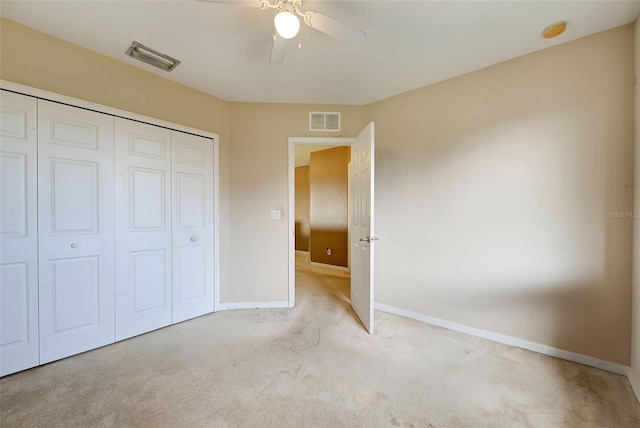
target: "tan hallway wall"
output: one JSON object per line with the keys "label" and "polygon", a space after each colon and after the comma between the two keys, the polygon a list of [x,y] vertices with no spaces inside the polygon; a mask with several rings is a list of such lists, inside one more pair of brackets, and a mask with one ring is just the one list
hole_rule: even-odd
{"label": "tan hallway wall", "polygon": [[[344,267],[348,267],[348,216],[349,164],[351,157],[351,147],[337,147],[330,149],[312,152],[310,156],[309,172],[311,191],[311,243],[310,260],[314,262]],[[327,248],[331,249],[331,254],[327,254]]]}
{"label": "tan hallway wall", "polygon": [[295,230],[295,249],[298,251],[309,251],[310,221],[310,193],[309,170],[309,165],[295,168]]}
{"label": "tan hallway wall", "polygon": [[376,122],[376,233],[380,238],[376,248],[376,302],[626,365],[630,358],[632,219],[607,218],[604,212],[632,210],[633,193],[633,29],[625,26],[544,50],[366,106],[365,118]]}
{"label": "tan hallway wall", "polygon": [[0,19],[0,78],[9,81],[156,118],[216,133],[220,135],[220,292],[222,302],[229,293],[230,284],[229,277],[229,147],[230,143],[229,124],[229,103],[217,98],[168,80],[151,73],[69,43],[5,19]]}
{"label": "tan hallway wall", "polygon": [[[234,287],[230,302],[286,302],[288,298],[288,245],[287,212],[288,194],[287,181],[288,137],[356,137],[364,126],[361,106],[248,103],[231,103],[230,128],[233,139],[231,150],[231,278]],[[341,119],[342,131],[338,133],[308,132],[308,111],[334,111],[342,113]],[[282,211],[282,221],[272,221],[269,214],[274,208]]]}
{"label": "tan hallway wall", "polygon": [[640,77],[640,21],[636,19],[634,31],[635,36],[634,43],[635,73],[636,78],[635,91],[635,113],[634,117],[635,129],[635,170],[634,201],[634,213],[638,216],[634,220],[633,282],[633,295],[632,302],[633,306],[632,333],[632,344],[631,367],[629,377],[637,397],[640,398],[640,81],[638,81]]}

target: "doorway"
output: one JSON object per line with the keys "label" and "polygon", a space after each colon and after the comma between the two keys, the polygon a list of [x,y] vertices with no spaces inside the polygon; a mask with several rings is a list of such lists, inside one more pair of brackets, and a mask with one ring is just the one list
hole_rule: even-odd
{"label": "doorway", "polygon": [[[346,146],[350,146],[354,139],[350,138],[314,137],[289,137],[289,144],[288,167],[288,216],[289,222],[288,226],[289,240],[289,307],[295,306],[295,284],[296,262],[296,238],[295,215],[295,187],[296,147],[301,147],[306,148],[308,152],[311,147],[322,150],[324,148],[329,149],[335,147]],[[349,238],[347,229],[346,250],[348,254],[349,244]],[[326,251],[331,254],[331,247],[327,247]],[[345,270],[348,270],[349,264],[348,262]],[[308,250],[311,250],[311,243]]]}

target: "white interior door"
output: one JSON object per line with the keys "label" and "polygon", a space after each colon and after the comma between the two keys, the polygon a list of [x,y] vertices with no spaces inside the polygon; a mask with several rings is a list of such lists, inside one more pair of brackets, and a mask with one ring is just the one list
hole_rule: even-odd
{"label": "white interior door", "polygon": [[114,342],[114,120],[111,116],[55,103],[38,100],[38,199],[39,253],[40,362],[45,363]]}
{"label": "white interior door", "polygon": [[171,132],[167,129],[116,117],[115,131],[116,178],[115,182],[116,196],[116,340],[121,340],[169,325],[171,321]]}
{"label": "white interior door", "polygon": [[1,113],[0,126],[0,377],[38,365],[39,361],[38,329],[37,200],[37,102],[35,98],[3,91],[0,94]]}
{"label": "white interior door", "polygon": [[172,241],[172,322],[178,322],[212,312],[214,308],[214,220],[213,211],[214,207],[213,154],[213,140],[176,131],[171,131],[172,143],[172,172],[173,176],[172,215],[173,232]]}
{"label": "white interior door", "polygon": [[352,159],[350,167],[351,199],[350,214],[351,248],[351,305],[369,333],[374,334],[374,242],[378,239],[374,237],[374,124],[372,121],[360,134],[352,144]]}

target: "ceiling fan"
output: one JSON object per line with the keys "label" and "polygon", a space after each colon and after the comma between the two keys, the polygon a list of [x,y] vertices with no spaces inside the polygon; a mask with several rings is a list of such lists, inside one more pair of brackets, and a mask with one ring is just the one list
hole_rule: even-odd
{"label": "ceiling fan", "polygon": [[274,19],[275,33],[273,37],[273,45],[269,63],[274,65],[282,63],[288,40],[296,36],[300,28],[300,21],[298,17],[302,17],[304,23],[310,27],[336,38],[357,44],[363,43],[367,33],[314,10],[301,11],[304,0],[245,0],[241,1],[233,0],[198,0],[200,1],[247,6],[263,10],[274,9],[279,10]]}

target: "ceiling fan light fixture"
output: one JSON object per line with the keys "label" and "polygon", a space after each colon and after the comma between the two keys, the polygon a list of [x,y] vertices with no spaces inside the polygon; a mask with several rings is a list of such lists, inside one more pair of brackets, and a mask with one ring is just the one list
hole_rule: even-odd
{"label": "ceiling fan light fixture", "polygon": [[290,39],[294,37],[298,34],[300,27],[300,21],[296,15],[289,11],[281,11],[275,16],[274,21],[275,28],[278,33],[282,38],[286,39]]}

